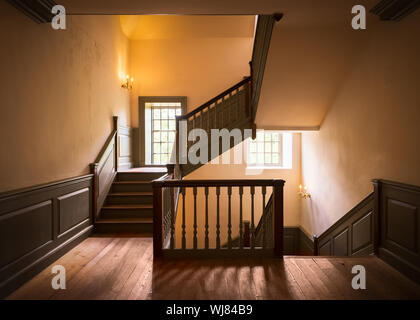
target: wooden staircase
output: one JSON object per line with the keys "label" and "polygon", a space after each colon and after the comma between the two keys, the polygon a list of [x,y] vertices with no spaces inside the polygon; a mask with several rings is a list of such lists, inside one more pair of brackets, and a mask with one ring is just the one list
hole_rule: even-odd
{"label": "wooden staircase", "polygon": [[165,174],[162,172],[118,172],[109,192],[101,209],[98,217],[95,222],[95,231],[99,233],[139,233],[151,236],[153,231],[153,202],[152,181]]}

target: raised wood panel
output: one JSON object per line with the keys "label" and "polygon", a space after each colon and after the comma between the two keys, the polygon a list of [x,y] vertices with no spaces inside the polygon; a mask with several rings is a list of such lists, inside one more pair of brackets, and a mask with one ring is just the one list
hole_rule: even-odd
{"label": "raised wood panel", "polygon": [[93,175],[87,175],[66,180],[20,190],[0,194],[0,297],[4,296],[33,276],[90,234],[92,227],[92,191]]}
{"label": "raised wood panel", "polygon": [[115,166],[115,151],[114,147],[110,148],[110,149],[106,159],[104,162],[103,166],[99,173],[98,180],[98,210],[100,210],[105,200],[111,185],[114,179],[116,171]]}
{"label": "raised wood panel", "polygon": [[373,235],[371,231],[373,226],[373,211],[369,211],[368,213],[355,222],[353,224],[351,229],[352,233],[351,240],[352,238],[352,254],[366,247],[372,243],[373,239]]}
{"label": "raised wood panel", "polygon": [[382,180],[378,180],[379,206],[379,216],[380,226],[379,230],[380,234],[379,241],[379,256],[383,259],[408,276],[420,283],[420,198],[420,188],[413,186]]}
{"label": "raised wood panel", "polygon": [[340,233],[336,236],[333,237],[333,255],[336,256],[347,256],[348,254],[348,236],[349,232],[348,229],[346,229]]}
{"label": "raised wood panel", "polygon": [[53,208],[52,201],[48,200],[16,211],[13,211],[0,217],[0,267],[4,266],[35,249],[40,247],[48,242],[53,240],[53,230],[52,226],[53,216]]}
{"label": "raised wood panel", "polygon": [[84,221],[90,217],[90,190],[89,188],[86,188],[58,197],[59,226],[59,235],[62,234],[83,221]]}
{"label": "raised wood panel", "polygon": [[364,255],[368,255],[373,254],[373,234],[374,230],[373,217],[373,212],[374,198],[372,193],[358,204],[331,227],[318,237],[318,241],[319,245],[317,250],[319,255],[349,256]]}

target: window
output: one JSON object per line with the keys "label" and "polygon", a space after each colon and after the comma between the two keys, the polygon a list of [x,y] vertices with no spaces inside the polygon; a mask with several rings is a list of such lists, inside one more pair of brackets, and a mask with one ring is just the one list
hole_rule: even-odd
{"label": "window", "polygon": [[262,130],[257,130],[256,138],[255,140],[249,139],[248,143],[247,166],[251,168],[262,168],[267,169],[271,168],[276,169],[290,169],[292,166],[292,134],[290,133],[276,131]]}
{"label": "window", "polygon": [[170,162],[172,151],[174,145],[176,133],[176,117],[182,114],[185,109],[186,98],[182,97],[140,97],[140,127],[144,127],[144,133],[140,143],[141,152],[140,155],[141,165],[165,165]]}

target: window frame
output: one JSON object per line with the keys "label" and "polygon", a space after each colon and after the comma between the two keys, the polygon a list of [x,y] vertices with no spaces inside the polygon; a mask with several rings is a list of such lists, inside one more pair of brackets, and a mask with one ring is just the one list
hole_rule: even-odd
{"label": "window frame", "polygon": [[187,96],[139,96],[139,153],[139,167],[166,167],[166,165],[158,164],[146,164],[146,137],[147,139],[145,120],[145,115],[146,103],[181,103],[181,115],[185,114],[187,110]]}

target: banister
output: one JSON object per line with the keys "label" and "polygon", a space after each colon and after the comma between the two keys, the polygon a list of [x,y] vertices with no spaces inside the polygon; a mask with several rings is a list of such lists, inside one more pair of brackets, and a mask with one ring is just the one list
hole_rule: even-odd
{"label": "banister", "polygon": [[231,187],[238,186],[283,186],[286,181],[279,179],[236,179],[227,180],[229,179],[215,180],[175,180],[171,179],[165,180],[160,179],[152,181],[152,184],[158,187],[204,187],[233,186]]}
{"label": "banister", "polygon": [[185,115],[177,116],[177,119],[181,120],[190,118],[190,117],[206,108],[208,106],[216,102],[220,99],[222,98],[233,91],[234,91],[250,81],[251,77],[248,76],[241,81],[236,84],[208,101],[203,104]]}

